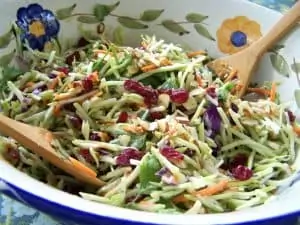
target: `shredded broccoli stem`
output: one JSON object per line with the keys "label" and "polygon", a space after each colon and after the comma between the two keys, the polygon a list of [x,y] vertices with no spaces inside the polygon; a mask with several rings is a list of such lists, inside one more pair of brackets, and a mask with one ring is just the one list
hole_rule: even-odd
{"label": "shredded broccoli stem", "polygon": [[[57,49],[49,53],[28,49],[33,61],[32,70],[5,83],[0,104],[3,113],[11,118],[48,129],[54,133],[53,147],[63,159],[71,156],[93,170],[106,183],[97,190],[68,175],[8,137],[0,137],[0,153],[18,169],[43,182],[64,191],[79,190],[75,193],[87,200],[149,212],[199,214],[235,211],[263,204],[270,199],[283,184],[297,174],[298,168],[300,138],[293,132],[299,122],[290,122],[286,112],[286,106],[273,102],[268,98],[251,102],[238,98],[234,92],[238,84],[238,80],[224,81],[208,69],[206,63],[212,59],[202,52],[188,52],[178,45],[159,40],[154,37],[142,36],[142,48],[138,47],[118,46],[103,39],[94,41],[85,47],[79,49],[82,59],[73,62],[71,66],[64,64],[65,57],[77,49],[60,54]],[[244,171],[248,171],[248,177],[241,177],[239,170]],[[16,151],[17,158],[10,158],[9,151]]]}

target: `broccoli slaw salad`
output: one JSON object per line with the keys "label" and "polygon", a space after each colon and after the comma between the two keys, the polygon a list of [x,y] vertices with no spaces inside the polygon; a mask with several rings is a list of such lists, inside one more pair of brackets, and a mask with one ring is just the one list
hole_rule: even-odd
{"label": "broccoli slaw salad", "polygon": [[63,159],[72,157],[79,162],[79,169],[104,181],[104,186],[97,188],[83,183],[73,178],[8,137],[0,136],[1,150],[3,157],[21,171],[51,186],[96,202],[149,212],[199,214],[235,211],[263,204],[274,196],[279,186],[296,171],[295,162],[298,155],[300,129],[293,114],[286,104],[280,103],[275,82],[262,85],[252,85],[242,99],[235,96],[241,87],[233,74],[228,75],[234,78],[225,82],[206,67],[212,59],[205,51],[189,52],[177,45],[156,39],[156,37],[142,36],[141,45],[135,48],[124,46],[120,46],[103,39],[86,43],[59,55],[55,52],[43,53],[28,48],[28,58],[33,62],[26,73],[2,70],[2,74],[15,74],[7,80],[1,80],[1,107],[2,113],[16,120],[29,124],[46,128],[53,132],[55,138],[50,142]]}

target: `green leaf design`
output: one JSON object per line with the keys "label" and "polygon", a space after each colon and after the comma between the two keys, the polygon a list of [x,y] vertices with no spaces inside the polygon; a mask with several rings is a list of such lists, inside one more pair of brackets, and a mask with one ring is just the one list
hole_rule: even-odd
{"label": "green leaf design", "polygon": [[197,33],[206,38],[210,40],[215,41],[215,39],[209,32],[206,27],[205,27],[201,24],[194,24],[194,27],[197,32]]}
{"label": "green leaf design", "polygon": [[277,52],[286,46],[283,46],[285,45],[279,44],[277,45],[276,45],[269,49],[269,52],[273,52],[273,53]]}
{"label": "green leaf design", "polygon": [[282,55],[278,54],[271,54],[270,57],[271,62],[274,69],[279,73],[284,76],[289,77],[289,66],[288,64]]}
{"label": "green leaf design", "polygon": [[300,63],[296,63],[296,62],[292,64],[291,63],[291,68],[293,72],[298,73],[300,74]]}
{"label": "green leaf design", "polygon": [[159,178],[155,175],[159,170],[161,167],[160,163],[159,162],[153,155],[149,155],[143,162],[140,167],[139,179],[141,187],[139,188],[143,189],[147,188],[150,182],[158,182],[159,180]]}
{"label": "green leaf design", "polygon": [[185,28],[176,22],[177,21],[171,20],[165,20],[163,21],[162,22],[162,26],[163,26],[168,30],[174,33],[181,35],[189,34],[190,32],[185,29],[183,29]]}
{"label": "green leaf design", "polygon": [[124,41],[123,38],[124,34],[123,33],[123,28],[120,26],[119,26],[115,28],[113,32],[113,42],[117,44],[118,45],[122,45]]}
{"label": "green leaf design", "polygon": [[95,24],[99,23],[99,21],[96,17],[92,16],[79,16],[78,18],[77,16],[77,21],[82,23],[89,24]]}
{"label": "green leaf design", "polygon": [[186,19],[188,22],[195,23],[200,23],[204,21],[204,20],[208,18],[208,16],[202,15],[198,13],[190,13],[186,15]]}
{"label": "green leaf design", "polygon": [[13,51],[12,52],[2,56],[1,58],[0,56],[0,66],[3,67],[4,67],[8,66],[14,57],[15,55],[15,50]]}
{"label": "green leaf design", "polygon": [[295,100],[298,107],[299,109],[300,107],[300,89],[296,89],[294,93]]}
{"label": "green leaf design", "polygon": [[125,27],[133,29],[147,29],[148,27],[148,25],[142,23],[136,19],[129,17],[123,16],[125,17],[120,17],[118,18],[118,22]]}
{"label": "green leaf design", "polygon": [[120,1],[119,1],[115,3],[110,5],[106,5],[107,8],[110,13],[116,9],[120,4]]}
{"label": "green leaf design", "polygon": [[57,19],[62,20],[69,18],[72,14],[72,13],[76,7],[78,5],[74,4],[68,7],[59,9],[56,11],[56,15]]}
{"label": "green leaf design", "polygon": [[98,4],[95,5],[93,11],[94,16],[101,22],[104,21],[105,17],[109,15],[109,13],[110,13],[114,10],[119,6],[120,2],[119,1],[114,4],[110,5]]}
{"label": "green leaf design", "polygon": [[9,44],[11,42],[11,38],[12,34],[11,30],[9,31],[3,35],[1,36],[0,37],[0,48],[6,48]]}
{"label": "green leaf design", "polygon": [[110,13],[107,6],[106,5],[98,4],[96,5],[95,6],[93,12],[94,15],[98,20],[99,21],[101,22],[105,20],[103,19]]}
{"label": "green leaf design", "polygon": [[145,10],[142,14],[140,18],[140,20],[148,22],[156,20],[164,11],[164,9],[158,10],[153,9],[151,10]]}

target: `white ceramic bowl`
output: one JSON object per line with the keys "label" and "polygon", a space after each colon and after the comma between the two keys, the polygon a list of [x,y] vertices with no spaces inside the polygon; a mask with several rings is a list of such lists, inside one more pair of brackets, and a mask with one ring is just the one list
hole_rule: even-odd
{"label": "white ceramic bowl", "polygon": [[[140,33],[154,34],[158,37],[177,43],[192,49],[207,49],[212,56],[219,56],[223,54],[230,54],[242,48],[233,47],[228,35],[241,30],[248,40],[245,46],[254,41],[269,30],[272,25],[282,16],[278,13],[243,0],[171,0],[154,0],[150,1],[130,0],[122,0],[119,5],[115,0],[104,0],[100,3],[114,6],[108,16],[103,17],[105,26],[104,32],[116,41],[124,40],[125,44],[133,45],[138,43]],[[0,161],[0,190],[12,197],[33,207],[70,224],[102,225],[107,224],[170,224],[174,225],[183,224],[238,224],[262,221],[270,222],[280,217],[300,214],[300,185],[295,174],[279,194],[277,199],[261,206],[243,211],[210,215],[165,215],[134,211],[87,201],[80,198],[57,190],[37,181],[18,171],[5,162]],[[1,0],[2,7],[0,17],[0,35],[4,34],[0,39],[1,54],[7,58],[0,58],[0,64],[6,63],[14,48],[13,41],[9,42],[7,33],[11,25],[10,21],[16,21],[25,26],[31,23],[33,18],[47,25],[45,36],[38,42],[34,41],[28,43],[37,48],[42,48],[49,37],[57,35],[63,48],[75,42],[80,35],[79,30],[85,30],[84,34],[97,35],[97,25],[99,31],[99,22],[89,16],[93,14],[93,8],[100,1],[92,0],[72,0],[68,1],[54,0],[50,1],[40,0],[38,5],[29,5],[36,2],[32,0],[20,1]],[[283,101],[294,101],[294,94],[299,85],[293,64],[294,60],[300,62],[300,31],[295,30],[283,41],[284,47],[266,54],[254,80],[277,80],[283,82],[279,89]],[[98,5],[97,16],[101,20],[103,6]],[[52,14],[57,14],[57,19],[66,19],[56,21]],[[297,105],[293,104],[293,109],[297,111]],[[144,11],[144,16],[140,17]]]}

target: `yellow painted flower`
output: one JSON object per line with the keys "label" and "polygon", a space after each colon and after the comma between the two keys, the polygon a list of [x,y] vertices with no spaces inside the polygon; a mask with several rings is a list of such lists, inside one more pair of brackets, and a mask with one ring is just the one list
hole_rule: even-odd
{"label": "yellow painted flower", "polygon": [[237,17],[225,20],[220,27],[217,32],[217,36],[218,46],[220,50],[224,53],[231,54],[235,53],[247,47],[252,43],[257,40],[262,36],[260,26],[256,21],[251,20],[244,16],[237,16]]}

